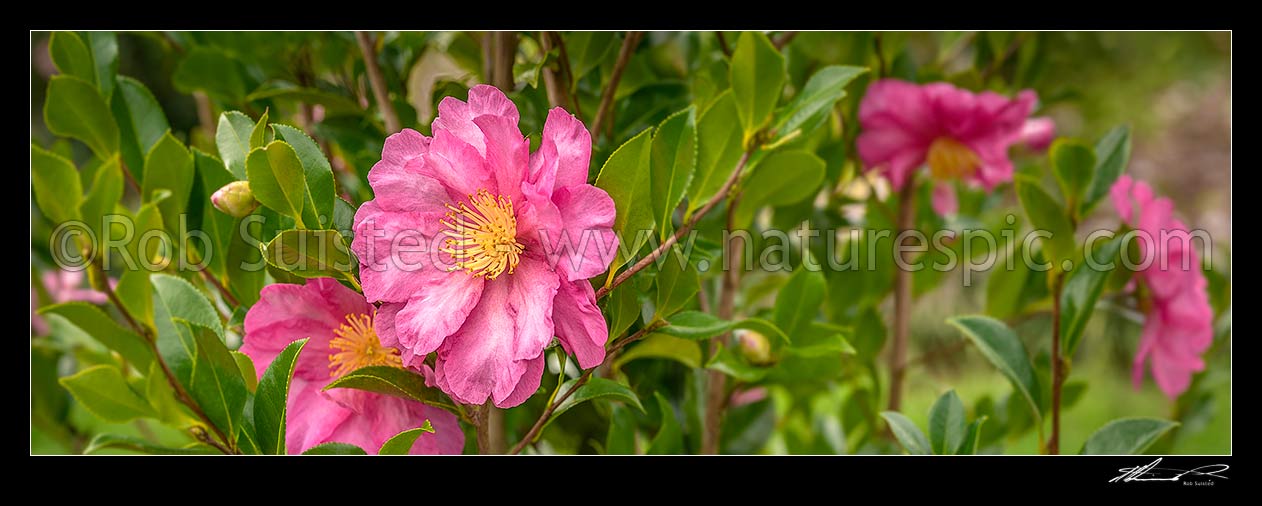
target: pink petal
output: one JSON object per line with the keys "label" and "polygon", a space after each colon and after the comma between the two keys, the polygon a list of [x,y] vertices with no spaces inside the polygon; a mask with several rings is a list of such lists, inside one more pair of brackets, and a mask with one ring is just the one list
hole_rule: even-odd
{"label": "pink petal", "polygon": [[484,115],[474,118],[473,122],[480,128],[485,137],[485,163],[496,179],[499,195],[507,197],[515,201],[520,200],[520,190],[522,183],[526,179],[529,162],[529,140],[525,139],[518,128],[516,119],[503,116]]}
{"label": "pink petal", "polygon": [[1131,223],[1133,212],[1133,203],[1130,197],[1130,193],[1133,182],[1132,178],[1127,174],[1121,174],[1110,189],[1110,196],[1116,211],[1124,223]]}
{"label": "pink petal", "polygon": [[958,202],[955,188],[950,182],[935,182],[931,196],[933,209],[940,215],[945,216],[957,214],[958,209]]}
{"label": "pink petal", "polygon": [[472,146],[480,153],[485,153],[485,140],[481,131],[473,122],[474,118],[486,115],[499,116],[511,121],[515,126],[518,122],[519,115],[515,105],[499,89],[486,85],[477,85],[470,89],[467,103],[451,97],[445,97],[438,105],[439,114],[431,126],[436,137],[440,130],[448,132]]}
{"label": "pink petal", "polygon": [[592,142],[590,133],[580,120],[560,107],[556,107],[549,111],[541,138],[543,144],[550,144],[554,146],[557,154],[556,165],[551,169],[555,171],[555,187],[564,187],[585,184],[588,180]]}
{"label": "pink petal", "polygon": [[541,349],[539,357],[525,361],[525,371],[521,376],[519,381],[510,394],[502,400],[496,400],[495,405],[500,408],[510,408],[520,405],[537,392],[541,383],[542,375],[545,363],[545,355]]}
{"label": "pink petal", "polygon": [[1051,143],[1055,136],[1055,121],[1049,117],[1038,117],[1027,120],[1024,124],[1018,138],[1018,142],[1024,144],[1031,149],[1039,151],[1045,150]]}
{"label": "pink petal", "polygon": [[[290,383],[286,412],[286,449],[288,454],[297,455],[314,446],[331,441],[329,435],[353,413],[322,394],[321,389],[328,380],[314,381],[295,375]],[[303,356],[310,351],[304,349]]]}
{"label": "pink petal", "polygon": [[358,293],[329,278],[309,279],[305,285],[275,284],[264,287],[259,300],[248,312],[244,320],[245,334],[240,351],[251,357],[260,376],[279,352],[292,342],[304,338],[310,338],[299,357],[295,374],[314,380],[327,380],[329,376],[328,360],[329,344],[335,330],[345,321],[347,315],[358,314],[372,315],[374,310]]}
{"label": "pink petal", "polygon": [[394,323],[393,330],[398,347],[405,362],[420,359],[437,349],[447,337],[455,333],[463,323],[480,298],[485,283],[482,278],[472,276],[463,271],[454,271],[417,290],[412,298],[401,308],[393,318]]}
{"label": "pink petal", "polygon": [[443,227],[439,222],[444,216],[430,212],[384,212],[374,200],[359,206],[354,221],[354,238],[350,246],[359,261],[361,282],[366,299],[373,301],[405,302],[420,290],[443,280],[450,274],[446,270],[452,265],[450,255],[440,252],[444,238],[440,233]]}
{"label": "pink petal", "polygon": [[584,280],[562,282],[553,303],[553,318],[558,339],[565,350],[576,357],[580,367],[584,369],[592,368],[602,363],[605,357],[605,346],[608,340],[608,327],[597,305],[593,289],[590,283]]}
{"label": "pink petal", "polygon": [[558,188],[552,199],[558,209],[561,227],[557,229],[540,228],[535,231],[539,234],[539,242],[548,244],[545,248],[549,264],[555,266],[571,281],[591,278],[607,270],[617,253],[619,239],[612,230],[615,217],[614,202],[604,190],[587,184]]}
{"label": "pink petal", "polygon": [[464,436],[454,415],[444,410],[401,398],[365,392],[363,405],[352,409],[351,413],[324,438],[328,442],[341,442],[357,445],[372,455],[389,439],[403,431],[419,427],[428,419],[436,432],[422,434],[410,449],[409,454],[459,454],[463,450]]}
{"label": "pink petal", "polygon": [[384,160],[377,163],[370,171],[367,178],[374,193],[374,201],[382,210],[401,212],[425,212],[441,216],[447,211],[444,204],[455,200],[444,184],[438,180],[424,174],[422,167],[424,160],[423,156],[402,165],[389,165]]}
{"label": "pink petal", "polygon": [[[452,197],[467,196],[475,194],[480,188],[494,192],[498,191],[494,174],[486,163],[480,149],[470,144],[465,140],[446,130],[435,130],[434,139],[431,145],[431,152],[424,160],[424,165],[419,169],[425,174],[439,181],[447,187]],[[469,126],[477,128],[470,120]],[[477,135],[483,135],[479,129]]]}

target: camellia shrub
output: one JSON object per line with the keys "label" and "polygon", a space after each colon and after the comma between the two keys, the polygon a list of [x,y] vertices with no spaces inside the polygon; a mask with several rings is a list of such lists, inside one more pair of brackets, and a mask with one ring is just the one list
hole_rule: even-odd
{"label": "camellia shrub", "polygon": [[[1230,331],[1229,238],[1214,238],[1159,172],[1131,170],[1142,143],[1168,126],[1146,108],[1110,100],[1184,79],[1159,61],[1136,72],[1134,89],[1119,87],[1102,51],[1167,40],[1212,62],[1225,59],[1212,34],[656,32],[235,33],[52,32],[32,34],[31,247],[31,452],[35,453],[263,454],[680,453],[894,454],[1224,452],[1230,449]],[[1194,166],[1187,170],[1227,173],[1228,166]],[[1222,70],[1181,67],[1194,77]]]}

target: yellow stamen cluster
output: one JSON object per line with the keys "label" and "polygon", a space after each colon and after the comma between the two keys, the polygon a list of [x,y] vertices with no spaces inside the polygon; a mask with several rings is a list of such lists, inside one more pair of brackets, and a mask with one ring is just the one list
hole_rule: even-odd
{"label": "yellow stamen cluster", "polygon": [[947,137],[940,137],[931,144],[927,156],[927,162],[933,177],[940,180],[946,180],[962,178],[973,174],[980,166],[980,160],[976,153],[966,145],[954,139]]}
{"label": "yellow stamen cluster", "polygon": [[473,276],[493,280],[506,271],[511,275],[519,262],[524,246],[516,240],[517,224],[511,199],[503,196],[493,196],[484,189],[468,197],[470,206],[462,202],[458,205],[446,204],[449,211],[441,224],[446,227],[444,234],[448,237],[441,251],[450,254],[456,262],[451,271],[463,269]]}
{"label": "yellow stamen cluster", "polygon": [[364,314],[355,314],[346,316],[346,322],[333,332],[335,336],[330,342],[330,349],[336,351],[329,356],[331,376],[338,377],[363,367],[379,365],[402,367],[402,361],[397,348],[382,346],[373,328],[371,316]]}

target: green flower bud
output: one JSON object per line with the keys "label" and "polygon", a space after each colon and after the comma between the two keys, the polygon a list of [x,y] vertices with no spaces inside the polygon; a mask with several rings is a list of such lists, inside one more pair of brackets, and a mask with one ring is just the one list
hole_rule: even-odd
{"label": "green flower bud", "polygon": [[211,195],[212,206],[224,213],[239,218],[249,215],[259,204],[251,192],[248,181],[235,181],[224,186]]}
{"label": "green flower bud", "polygon": [[768,365],[774,361],[772,355],[770,342],[767,337],[757,332],[746,330],[736,332],[739,343],[740,352],[749,363],[756,365]]}

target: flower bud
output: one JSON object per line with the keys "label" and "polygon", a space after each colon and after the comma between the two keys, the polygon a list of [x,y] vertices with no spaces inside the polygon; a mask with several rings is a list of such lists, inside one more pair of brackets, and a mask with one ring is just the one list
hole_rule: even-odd
{"label": "flower bud", "polygon": [[756,365],[766,365],[773,362],[770,343],[766,336],[754,331],[745,330],[737,332],[739,343],[740,352],[749,363]]}
{"label": "flower bud", "polygon": [[231,216],[239,218],[249,215],[259,204],[251,192],[248,181],[235,181],[224,186],[212,194],[211,199],[213,206],[220,211]]}

